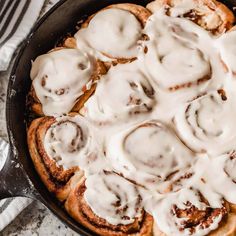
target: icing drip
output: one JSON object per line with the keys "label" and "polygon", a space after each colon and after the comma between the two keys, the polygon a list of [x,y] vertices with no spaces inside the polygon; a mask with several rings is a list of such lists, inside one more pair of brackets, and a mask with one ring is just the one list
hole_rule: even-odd
{"label": "icing drip", "polygon": [[83,89],[87,82],[88,83],[91,78],[92,74],[94,70],[94,62],[92,58],[86,54],[79,51],[75,49],[62,49],[50,52],[46,54],[40,56],[33,62],[30,76],[33,81],[32,84],[37,96],[41,103],[43,111],[45,115],[61,115],[69,112],[73,107],[77,100],[83,93],[82,89]]}
{"label": "icing drip", "polygon": [[118,65],[110,69],[108,73],[102,77],[97,83],[97,87],[94,95],[89,99],[85,105],[86,113],[86,117],[96,121],[114,121],[118,119],[127,118],[131,115],[150,112],[152,108],[155,103],[154,94],[154,90],[151,85],[146,76],[139,70],[136,61],[126,65]]}
{"label": "icing drip", "polygon": [[229,151],[235,150],[236,134],[235,119],[236,111],[235,106],[236,102],[234,94],[230,93],[225,94],[219,94],[219,92],[212,92],[196,99],[179,109],[179,110],[175,117],[174,121],[177,129],[184,142],[197,152],[206,152],[211,155],[215,155],[223,153]]}
{"label": "icing drip", "polygon": [[135,218],[138,218],[142,216],[141,198],[135,185],[118,175],[112,172],[105,172],[98,174],[89,176],[86,181],[86,186],[87,188],[84,195],[85,199],[95,214],[101,217],[111,224],[117,225],[118,224],[122,224],[126,225],[134,222]]}
{"label": "icing drip", "polygon": [[103,10],[97,13],[90,21],[87,28],[80,29],[76,34],[75,37],[77,41],[77,46],[79,49],[88,50],[94,49],[106,56],[113,58],[133,58],[137,56],[138,50],[138,42],[141,37],[141,25],[136,17],[131,13],[125,10],[111,8]]}

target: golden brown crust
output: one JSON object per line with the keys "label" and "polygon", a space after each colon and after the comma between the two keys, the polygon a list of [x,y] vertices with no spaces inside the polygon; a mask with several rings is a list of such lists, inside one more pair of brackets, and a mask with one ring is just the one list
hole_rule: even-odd
{"label": "golden brown crust", "polygon": [[153,220],[152,216],[147,213],[143,211],[143,214],[141,218],[134,221],[134,223],[127,225],[112,225],[105,220],[95,215],[87,204],[83,196],[86,189],[85,184],[85,180],[81,180],[78,185],[70,194],[67,200],[66,199],[65,207],[69,214],[77,221],[94,232],[99,235],[114,236],[128,236],[126,235],[135,236],[152,236]]}
{"label": "golden brown crust", "polygon": [[55,120],[55,118],[49,117],[42,117],[34,120],[31,124],[27,133],[27,138],[29,151],[36,170],[38,173],[41,179],[46,186],[50,192],[54,193],[59,200],[62,201],[66,199],[74,184],[76,182],[81,178],[82,172],[83,171],[79,171],[79,168],[72,168],[64,171],[62,167],[58,167],[54,161],[48,157],[45,151],[42,146],[43,138],[47,129]]}
{"label": "golden brown crust", "polygon": [[231,212],[236,214],[236,204],[234,204],[230,203],[230,208]]}
{"label": "golden brown crust", "polygon": [[[215,0],[192,0],[196,4],[195,8],[190,10],[190,11],[180,17],[185,17],[191,20],[205,29],[211,32],[216,35],[221,34],[228,30],[233,26],[234,20],[234,15],[231,10],[227,8],[224,4]],[[148,4],[147,7],[152,13],[164,6],[166,6],[167,11],[167,15],[170,9],[176,6],[185,0],[157,0]]]}
{"label": "golden brown crust", "polygon": [[76,41],[74,37],[66,37],[66,38],[63,43],[63,46],[67,48],[71,48],[74,49],[72,48],[76,49],[77,48],[76,43]]}
{"label": "golden brown crust", "polygon": [[218,228],[210,233],[209,236],[235,236],[236,234],[236,214],[232,213],[229,213],[227,217],[222,221]]}

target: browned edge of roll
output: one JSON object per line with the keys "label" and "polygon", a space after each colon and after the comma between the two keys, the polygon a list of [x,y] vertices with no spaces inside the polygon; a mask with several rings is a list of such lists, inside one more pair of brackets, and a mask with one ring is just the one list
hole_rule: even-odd
{"label": "browned edge of roll", "polygon": [[54,193],[57,198],[61,201],[64,201],[67,197],[69,193],[74,186],[83,176],[83,172],[77,168],[72,168],[67,170],[63,170],[63,168],[56,165],[55,161],[49,158],[46,153],[42,157],[41,153],[44,151],[40,149],[38,137],[39,132],[41,132],[41,136],[45,135],[46,132],[50,125],[55,122],[55,118],[51,117],[42,117],[34,120],[33,121],[30,126],[27,133],[27,139],[30,155],[36,170],[38,173],[42,181],[50,192]]}

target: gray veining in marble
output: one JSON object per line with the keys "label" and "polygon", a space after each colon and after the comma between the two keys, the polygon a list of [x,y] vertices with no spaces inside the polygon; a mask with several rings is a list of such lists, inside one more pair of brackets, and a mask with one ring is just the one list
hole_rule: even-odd
{"label": "gray veining in marble", "polygon": [[54,216],[52,215],[50,211],[43,206],[40,202],[35,201],[24,210],[12,223],[3,230],[2,236],[75,236],[79,234],[77,234],[62,223]]}

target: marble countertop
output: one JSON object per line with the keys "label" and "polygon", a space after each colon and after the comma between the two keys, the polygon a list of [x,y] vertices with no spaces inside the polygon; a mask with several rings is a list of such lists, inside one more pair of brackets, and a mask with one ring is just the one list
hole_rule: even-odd
{"label": "marble countertop", "polygon": [[[79,235],[67,227],[61,222],[44,206],[39,202],[35,201],[29,205],[22,213],[17,216],[13,222],[9,225],[1,232],[0,231],[0,236],[43,236],[47,235],[48,236],[52,235],[59,236],[72,236]],[[5,72],[0,72],[0,137],[4,138],[7,142],[7,137],[5,115],[5,109],[6,93],[9,75],[10,67],[9,70]]]}
{"label": "marble countertop", "polygon": [[74,236],[79,235],[73,231],[66,226],[61,222],[45,207],[39,202],[35,201],[28,206],[17,218],[0,233],[1,236],[58,236]]}

